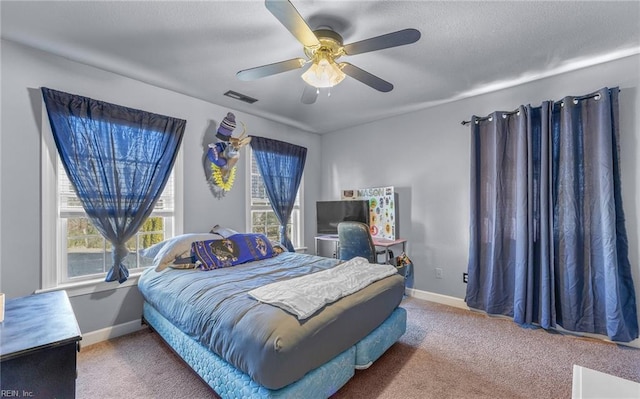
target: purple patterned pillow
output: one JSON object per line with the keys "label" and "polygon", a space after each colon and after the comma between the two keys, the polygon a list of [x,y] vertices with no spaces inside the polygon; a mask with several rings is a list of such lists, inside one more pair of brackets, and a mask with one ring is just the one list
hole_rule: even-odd
{"label": "purple patterned pillow", "polygon": [[191,246],[191,256],[199,263],[199,267],[203,270],[211,270],[219,268],[228,267],[252,261],[273,257],[275,253],[272,245],[265,235],[254,233],[244,234],[238,233],[222,239],[199,241],[193,242]]}

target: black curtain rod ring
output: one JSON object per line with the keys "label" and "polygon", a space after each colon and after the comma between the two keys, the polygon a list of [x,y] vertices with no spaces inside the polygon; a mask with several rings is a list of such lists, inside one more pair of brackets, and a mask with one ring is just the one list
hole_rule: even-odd
{"label": "black curtain rod ring", "polygon": [[[600,93],[596,92],[591,94],[580,97],[574,97],[573,100],[574,104],[576,104],[581,100],[592,98],[597,101],[602,97]],[[520,116],[520,109],[519,109],[512,112],[502,113],[503,118],[506,118],[506,115],[516,114],[516,115]],[[487,120],[492,121],[492,119],[489,115],[488,117],[478,118],[475,120],[475,124],[477,124],[481,121]],[[558,104],[562,107],[564,107],[564,100],[560,100],[553,103],[553,105]],[[461,123],[462,125],[466,125],[471,123],[471,121],[464,121],[464,119]],[[618,89],[619,93],[623,90]]]}

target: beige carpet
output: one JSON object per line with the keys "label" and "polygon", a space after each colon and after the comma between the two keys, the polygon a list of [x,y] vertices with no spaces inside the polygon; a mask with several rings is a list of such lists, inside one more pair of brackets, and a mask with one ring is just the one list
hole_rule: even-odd
{"label": "beige carpet", "polygon": [[[342,399],[377,398],[403,399],[408,398],[467,398],[471,399],[494,398],[571,398],[572,366],[576,364],[631,380],[640,382],[640,350],[601,341],[551,333],[540,329],[524,329],[510,321],[407,297],[402,306],[408,310],[407,333],[372,366],[366,370],[360,371],[333,397]],[[215,394],[152,332],[145,330],[85,348],[80,352],[78,362],[77,397],[81,399],[114,398],[216,398]]]}

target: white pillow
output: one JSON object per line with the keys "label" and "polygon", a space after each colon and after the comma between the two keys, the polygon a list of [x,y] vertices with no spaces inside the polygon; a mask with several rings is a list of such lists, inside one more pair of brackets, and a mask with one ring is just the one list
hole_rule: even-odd
{"label": "white pillow", "polygon": [[169,241],[170,240],[166,240],[155,244],[147,248],[141,249],[139,252],[140,256],[153,259],[157,254]]}
{"label": "white pillow", "polygon": [[210,233],[216,233],[220,235],[224,238],[227,238],[232,235],[237,234],[238,234],[238,232],[230,228],[223,227],[219,225],[215,225],[211,230]]}
{"label": "white pillow", "polygon": [[224,238],[220,234],[204,233],[190,233],[177,236],[167,240],[163,241],[141,251],[141,256],[155,259],[152,266],[156,266],[156,271],[161,271],[174,262],[177,258],[190,256],[191,242],[218,239]]}

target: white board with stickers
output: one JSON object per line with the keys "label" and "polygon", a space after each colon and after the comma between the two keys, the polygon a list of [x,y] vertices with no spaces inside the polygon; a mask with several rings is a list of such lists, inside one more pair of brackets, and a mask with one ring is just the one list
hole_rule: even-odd
{"label": "white board with stickers", "polygon": [[370,229],[372,237],[393,240],[397,239],[397,211],[396,196],[393,186],[382,187],[342,190],[342,200],[368,200],[370,213]]}

